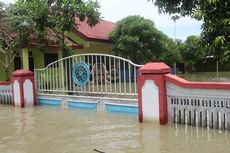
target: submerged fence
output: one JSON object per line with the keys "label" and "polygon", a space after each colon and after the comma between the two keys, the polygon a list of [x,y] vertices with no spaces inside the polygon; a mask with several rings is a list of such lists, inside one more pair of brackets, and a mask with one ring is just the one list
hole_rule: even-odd
{"label": "submerged fence", "polygon": [[189,82],[168,74],[166,77],[166,83],[167,95],[168,109],[169,121],[180,124],[186,124],[196,126],[207,127],[221,129],[230,129],[230,84],[219,83],[215,83]]}
{"label": "submerged fence", "polygon": [[199,82],[191,82],[170,74],[170,67],[163,63],[148,63],[139,69],[138,87],[139,117],[140,122],[144,121],[153,120],[159,120],[161,124],[173,123],[180,124],[184,124],[193,126],[197,126],[210,128],[225,129],[230,130],[230,83]]}
{"label": "submerged fence", "polygon": [[13,104],[13,99],[12,90],[12,86],[10,82],[6,82],[2,83],[1,81],[0,86],[0,104]]}
{"label": "submerged fence", "polygon": [[36,87],[37,93],[57,94],[58,93],[64,94],[68,94],[92,96],[99,95],[104,96],[136,98],[137,94],[137,70],[141,65],[134,64],[129,60],[119,57],[111,55],[101,54],[80,54],[61,59],[50,64],[46,68],[42,69],[35,69]]}

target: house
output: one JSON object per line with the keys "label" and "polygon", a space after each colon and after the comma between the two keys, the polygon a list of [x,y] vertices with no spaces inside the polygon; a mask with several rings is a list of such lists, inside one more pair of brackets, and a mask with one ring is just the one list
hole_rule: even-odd
{"label": "house", "polygon": [[[67,40],[65,40],[67,43],[71,41],[70,46],[75,50],[76,54],[87,53],[105,53],[112,54],[111,44],[109,43],[108,36],[111,31],[116,27],[116,24],[105,20],[101,20],[98,24],[91,28],[86,22],[79,22],[76,17],[76,25],[71,32],[65,33]],[[50,42],[47,48],[43,52],[39,48],[39,43],[34,38],[29,45],[22,48],[20,54],[16,56],[10,68],[10,73],[18,69],[28,69],[32,71],[35,69],[44,68],[50,63],[62,58],[62,52],[56,42]],[[5,81],[5,73],[4,68],[0,63],[0,81]],[[5,58],[2,56],[0,52],[0,58]]]}

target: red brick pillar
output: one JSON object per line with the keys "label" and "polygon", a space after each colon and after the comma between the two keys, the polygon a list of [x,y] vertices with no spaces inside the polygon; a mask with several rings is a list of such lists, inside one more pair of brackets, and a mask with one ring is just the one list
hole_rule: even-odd
{"label": "red brick pillar", "polygon": [[31,106],[36,106],[37,104],[35,89],[35,85],[33,72],[26,70],[18,70],[14,72],[13,71],[12,86],[13,92],[13,96],[14,106],[26,107]]}
{"label": "red brick pillar", "polygon": [[148,63],[142,67],[138,70],[139,75],[138,76],[138,95],[139,115],[139,122],[152,121],[159,121],[161,125],[162,124],[166,124],[168,122],[167,109],[166,87],[164,76],[164,74],[166,74],[170,72],[170,67],[165,64],[165,63],[160,62],[158,63]]}

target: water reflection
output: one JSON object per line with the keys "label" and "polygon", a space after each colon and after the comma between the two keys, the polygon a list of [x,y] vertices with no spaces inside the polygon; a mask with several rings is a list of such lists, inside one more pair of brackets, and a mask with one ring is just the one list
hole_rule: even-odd
{"label": "water reflection", "polygon": [[184,78],[190,81],[194,81],[209,82],[230,82],[230,72],[219,72],[219,76],[217,78],[216,72],[194,72],[196,73],[191,73],[179,75],[179,76]]}
{"label": "water reflection", "polygon": [[141,147],[141,151],[144,152],[155,152],[160,153],[162,149],[161,148],[161,143],[162,145],[161,138],[161,132],[159,127],[158,124],[146,123],[142,124],[140,124],[140,131],[139,131],[141,135],[140,139]]}
{"label": "water reflection", "polygon": [[34,125],[35,117],[33,116],[34,112],[37,109],[31,108],[27,108],[23,109],[15,107],[14,112],[14,117],[15,119],[14,126],[16,129],[15,131],[16,133],[25,132],[34,128],[33,125]]}
{"label": "water reflection", "polygon": [[[185,152],[189,153],[198,152],[206,152],[210,153],[221,152],[229,152],[230,150],[229,145],[228,147],[229,141],[229,135],[227,131],[223,132],[224,131],[219,131],[215,129],[210,129],[199,127],[195,127],[183,125],[172,125],[168,128],[169,136],[171,133],[171,129],[174,130],[175,137],[173,137],[173,135],[168,137],[170,142],[170,143],[167,145],[172,147],[173,152]],[[161,139],[161,143],[162,142],[166,139]],[[174,146],[178,146],[175,149]]]}
{"label": "water reflection", "polygon": [[167,153],[165,152],[185,153],[183,152],[190,153],[198,152],[207,153],[214,153],[219,152],[223,153],[226,152],[226,153],[230,151],[229,143],[230,139],[228,131],[223,131],[212,129],[208,129],[200,127],[195,127],[184,125],[176,125],[158,126],[155,124],[145,123],[140,125],[140,131],[141,138],[140,136],[141,149],[139,149],[143,152],[147,152]]}
{"label": "water reflection", "polygon": [[229,132],[225,131],[219,131],[215,129],[209,129],[205,128],[180,125],[171,125],[161,126],[156,123],[138,123],[138,119],[137,115],[110,113],[104,113],[93,111],[73,109],[64,109],[57,107],[40,107],[37,109],[23,109],[0,106],[0,153],[10,152],[17,153],[39,153],[43,152],[56,153],[67,153],[76,152],[82,153],[95,152],[94,149],[96,149],[108,153],[124,153],[128,152],[135,153],[175,153],[192,153],[196,152],[209,153],[214,153],[219,152],[224,153],[230,152],[230,139]]}

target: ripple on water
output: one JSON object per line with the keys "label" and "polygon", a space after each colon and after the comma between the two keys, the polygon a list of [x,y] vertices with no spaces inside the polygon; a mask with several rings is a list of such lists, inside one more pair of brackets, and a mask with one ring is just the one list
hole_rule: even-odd
{"label": "ripple on water", "polygon": [[214,153],[218,152],[222,153],[226,153],[230,152],[230,137],[229,132],[224,131],[220,132],[214,129],[197,128],[189,126],[177,125],[172,125],[160,126],[156,123],[138,123],[137,116],[117,113],[101,113],[89,110],[69,109],[63,109],[59,107],[50,107],[42,106],[35,109],[31,108],[26,109],[22,109],[10,107],[0,106],[0,153],[8,153],[12,152],[17,153],[36,153],[47,152],[51,153],[94,152],[93,149],[97,149],[109,153],[125,152],[150,153],[154,152],[157,153],[185,153],[183,152],[190,153],[198,152],[207,153]]}

